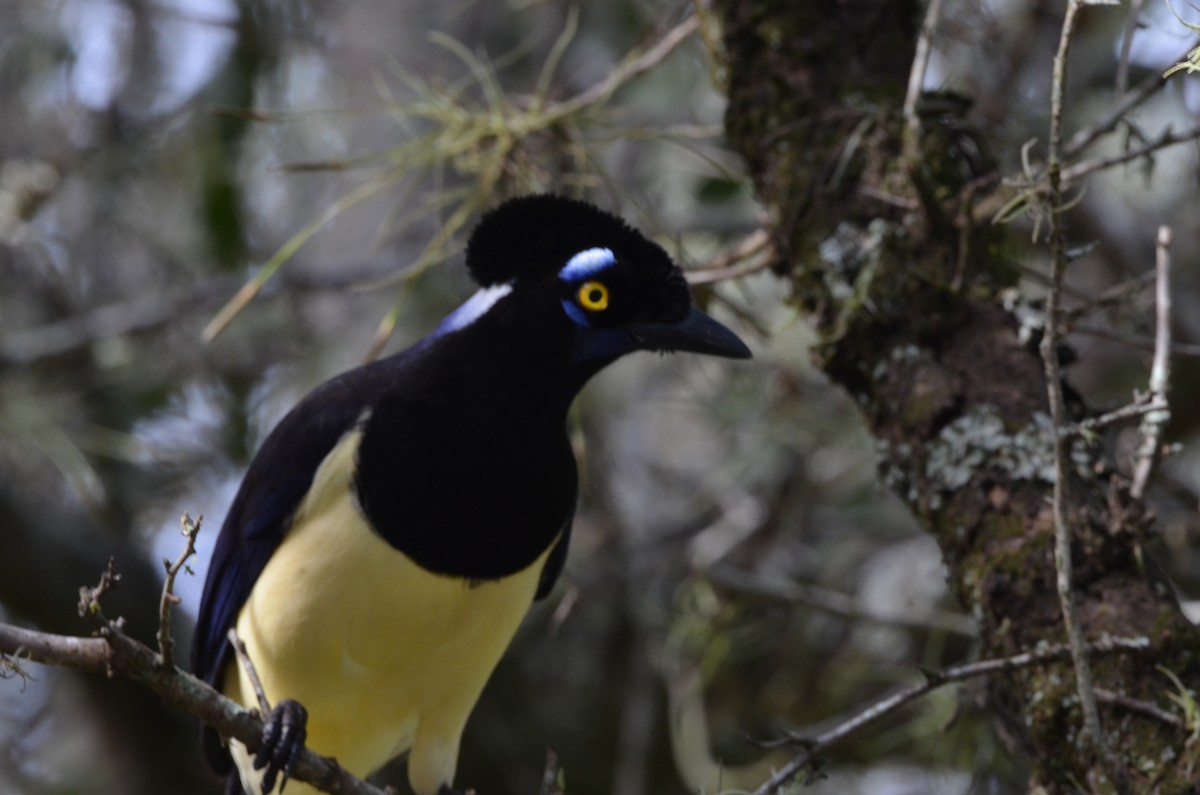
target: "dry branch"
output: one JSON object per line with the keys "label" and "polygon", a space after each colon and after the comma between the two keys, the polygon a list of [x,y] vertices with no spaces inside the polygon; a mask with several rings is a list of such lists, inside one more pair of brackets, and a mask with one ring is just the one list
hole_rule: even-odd
{"label": "dry branch", "polygon": [[[214,729],[223,737],[240,740],[252,753],[259,747],[263,730],[262,719],[192,675],[172,667],[166,668],[160,664],[160,655],[147,646],[123,633],[121,619],[109,620],[100,609],[103,596],[118,585],[120,578],[110,561],[97,586],[80,588],[80,615],[93,625],[98,637],[88,638],[59,635],[0,624],[0,654],[62,668],[126,678],[155,692],[170,706],[193,716]],[[291,777],[306,782],[324,792],[340,795],[384,795],[383,791],[357,778],[342,768],[332,759],[304,748]]]}
{"label": "dry branch", "polygon": [[[99,631],[100,637],[88,638],[57,635],[0,624],[0,653],[21,656],[31,661],[68,669],[124,677],[154,691],[169,705],[197,718],[227,738],[237,739],[253,751],[257,749],[262,736],[263,722],[256,713],[245,709],[194,676],[176,669],[166,671],[160,667],[158,655],[148,647],[126,635],[110,622]],[[324,792],[351,795],[384,795],[383,791],[351,775],[332,760],[305,748],[299,759],[291,778],[307,782]]]}
{"label": "dry branch", "polygon": [[255,665],[249,655],[244,643],[238,635],[236,628],[231,627],[227,634],[227,639],[234,651],[235,655],[250,681],[258,706],[261,715],[265,716],[271,712],[271,707]]}
{"label": "dry branch", "polygon": [[1155,349],[1149,384],[1151,401],[1163,405],[1160,409],[1147,413],[1143,418],[1141,426],[1142,441],[1137,451],[1134,476],[1130,492],[1133,499],[1141,499],[1159,451],[1162,432],[1171,415],[1167,400],[1170,378],[1171,330],[1171,307],[1170,258],[1171,230],[1169,226],[1160,226],[1156,242],[1156,336]]}
{"label": "dry branch", "polygon": [[1051,257],[1051,284],[1047,299],[1047,318],[1041,348],[1053,433],[1053,457],[1054,479],[1052,500],[1056,586],[1071,654],[1085,730],[1100,755],[1115,786],[1122,795],[1132,790],[1127,776],[1103,732],[1094,690],[1093,678],[1073,591],[1072,530],[1067,513],[1069,481],[1066,442],[1062,431],[1067,425],[1059,349],[1062,318],[1062,285],[1067,264],[1065,231],[1061,209],[1063,202],[1062,130],[1063,102],[1069,53],[1075,26],[1085,0],[1069,0],[1053,67],[1047,170]]}
{"label": "dry branch", "polygon": [[173,563],[164,557],[163,562],[166,574],[159,605],[159,627],[157,635],[160,657],[160,667],[166,670],[171,670],[174,666],[172,657],[173,645],[170,629],[170,614],[172,605],[179,603],[180,599],[174,592],[174,582],[179,572],[186,569],[190,575],[191,571],[186,565],[188,560],[195,555],[195,542],[203,521],[202,515],[194,521],[185,513],[181,519],[181,532],[186,540],[185,548]]}
{"label": "dry branch", "polygon": [[[776,792],[800,773],[811,766],[819,754],[917,699],[947,684],[993,674],[1026,668],[1068,658],[1074,653],[1069,644],[1057,644],[1006,657],[962,664],[927,673],[923,682],[905,687],[857,712],[816,736],[808,737],[798,733],[790,734],[784,742],[800,746],[803,750],[754,791],[753,795],[769,795]],[[1100,654],[1144,651],[1150,647],[1147,638],[1107,638],[1087,645],[1087,650]]]}

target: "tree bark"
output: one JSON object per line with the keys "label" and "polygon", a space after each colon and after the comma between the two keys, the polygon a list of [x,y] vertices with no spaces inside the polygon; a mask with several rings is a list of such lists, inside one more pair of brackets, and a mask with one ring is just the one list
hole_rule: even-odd
{"label": "tree bark", "polygon": [[[779,255],[775,265],[823,338],[813,357],[826,374],[853,396],[878,444],[880,478],[904,500],[942,548],[952,589],[982,629],[984,656],[1003,656],[1065,638],[1056,590],[1050,493],[1054,474],[1045,381],[1035,342],[1022,342],[1018,323],[998,296],[1017,279],[1000,254],[1001,228],[971,221],[973,199],[995,183],[983,134],[968,128],[954,102],[924,107],[919,157],[907,164],[902,156],[902,104],[919,28],[919,6],[910,0],[872,1],[715,0],[705,21],[723,67],[729,101],[725,124],[729,143],[746,161]],[[1141,543],[1154,526],[1098,446],[1073,439],[1068,519],[1072,529],[1076,600],[1086,637],[1145,635],[1149,653],[1092,659],[1098,687],[1165,706],[1171,685],[1159,665],[1188,682],[1200,681],[1200,633],[1183,617],[1169,591],[1153,583],[1142,568]],[[1076,792],[1081,781],[1094,792],[1110,791],[1102,761],[1083,736],[1072,667],[1067,663],[997,675],[989,688],[989,706],[1032,762],[1031,791]],[[1199,792],[1200,747],[1157,720],[1103,705],[1103,726],[1138,792]]]}

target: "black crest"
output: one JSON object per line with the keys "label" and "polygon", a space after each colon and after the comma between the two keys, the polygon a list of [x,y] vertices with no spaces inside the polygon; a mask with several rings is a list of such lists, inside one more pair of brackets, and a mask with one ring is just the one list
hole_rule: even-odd
{"label": "black crest", "polygon": [[549,194],[537,194],[509,200],[484,215],[470,236],[466,253],[466,265],[473,279],[482,286],[486,286],[544,275],[560,270],[573,255],[589,248],[603,247],[612,250],[618,260],[662,275],[665,279],[675,267],[663,249],[647,239],[621,219],[586,202]]}

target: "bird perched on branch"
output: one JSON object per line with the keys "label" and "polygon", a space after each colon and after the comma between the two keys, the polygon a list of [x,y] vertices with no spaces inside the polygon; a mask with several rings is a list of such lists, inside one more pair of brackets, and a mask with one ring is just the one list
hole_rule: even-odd
{"label": "bird perched on branch", "polygon": [[484,216],[469,239],[465,262],[480,289],[424,339],[405,351],[340,375],[313,390],[272,430],[248,469],[218,538],[206,582],[194,639],[195,672],[247,708],[257,704],[247,672],[235,659],[226,635],[235,626],[272,704],[262,747],[254,758],[236,740],[227,746],[209,729],[204,738],[208,758],[228,779],[228,793],[281,791],[300,746],[334,757],[349,771],[363,777],[407,750],[409,780],[417,795],[450,795],[461,735],[470,711],[532,602],[547,595],[564,567],[577,493],[576,465],[566,431],[567,409],[588,378],[627,353],[643,350],[747,358],[751,352],[731,331],[693,307],[683,275],[664,250],[612,215],[583,202],[550,195],[513,198]]}

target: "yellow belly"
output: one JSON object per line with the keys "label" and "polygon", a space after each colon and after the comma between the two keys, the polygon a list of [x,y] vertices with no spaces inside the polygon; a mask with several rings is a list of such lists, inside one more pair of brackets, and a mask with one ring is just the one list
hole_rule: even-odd
{"label": "yellow belly", "polygon": [[[409,779],[417,795],[431,795],[453,780],[462,729],[487,680],[531,604],[548,551],[526,569],[505,579],[477,584],[426,572],[371,531],[349,490],[360,433],[346,435],[322,465],[288,535],[262,571],[236,623],[272,704],[291,697],[309,710],[308,747],[322,754],[334,756],[350,771],[362,777],[409,749]],[[246,673],[237,665],[237,676],[226,676],[226,693],[235,700],[253,707],[254,695]],[[248,792],[257,795],[260,775],[251,769],[245,749],[236,743],[230,746]],[[290,782],[288,794],[314,791]]]}

